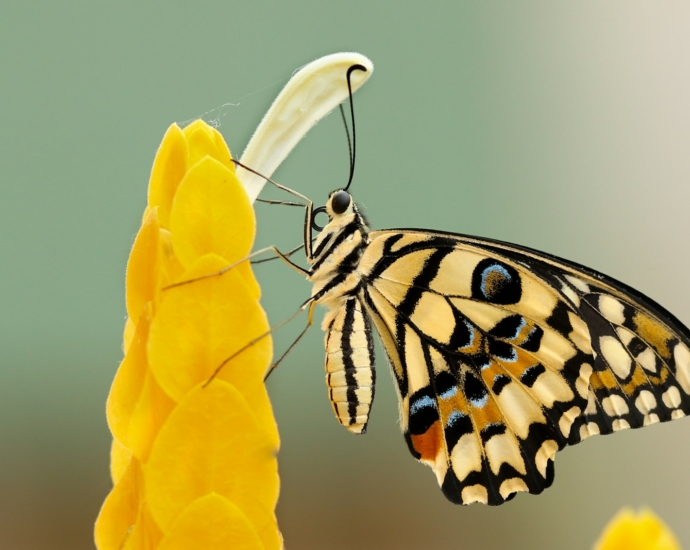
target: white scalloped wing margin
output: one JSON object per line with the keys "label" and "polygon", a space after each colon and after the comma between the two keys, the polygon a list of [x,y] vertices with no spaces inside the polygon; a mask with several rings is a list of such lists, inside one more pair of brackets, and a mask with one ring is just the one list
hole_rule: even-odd
{"label": "white scalloped wing margin", "polygon": [[[247,146],[241,158],[241,162],[269,178],[294,147],[318,121],[330,112],[348,97],[346,74],[348,69],[353,65],[359,64],[366,67],[367,71],[352,71],[351,82],[353,92],[368,80],[373,71],[373,63],[366,57],[357,53],[337,53],[322,57],[306,65],[297,71],[280,93],[262,120]],[[237,174],[252,202],[256,199],[265,183],[263,178],[238,167]]]}

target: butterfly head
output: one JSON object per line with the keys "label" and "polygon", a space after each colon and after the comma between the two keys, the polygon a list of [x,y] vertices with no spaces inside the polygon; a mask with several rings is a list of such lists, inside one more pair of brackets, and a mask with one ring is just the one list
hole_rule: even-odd
{"label": "butterfly head", "polygon": [[[321,231],[329,232],[336,228],[342,227],[358,219],[360,216],[355,204],[350,194],[345,189],[340,189],[334,191],[330,194],[325,206],[314,209],[312,216],[312,228]],[[328,221],[326,225],[322,227],[316,221],[316,217],[321,213],[325,213],[328,217]]]}
{"label": "butterfly head", "polygon": [[[313,210],[310,227],[320,232],[314,243],[314,256],[315,260],[323,254],[331,254],[331,245],[344,239],[347,242],[342,245],[349,250],[352,246],[356,248],[366,242],[369,230],[365,219],[359,210],[351,195],[343,189],[339,189],[332,192],[329,196],[326,205]],[[315,221],[319,213],[325,213],[328,217],[327,223],[322,227]]]}
{"label": "butterfly head", "polygon": [[351,195],[346,190],[338,190],[331,193],[331,194],[328,200],[326,208],[330,219],[333,219],[334,217],[344,215],[349,211],[353,210],[353,203]]}

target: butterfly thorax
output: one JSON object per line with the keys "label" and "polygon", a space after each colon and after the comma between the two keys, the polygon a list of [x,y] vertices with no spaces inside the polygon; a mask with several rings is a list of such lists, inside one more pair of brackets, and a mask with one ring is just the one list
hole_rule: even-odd
{"label": "butterfly thorax", "polygon": [[313,283],[312,296],[317,297],[314,301],[322,304],[332,310],[340,307],[351,297],[357,294],[361,281],[357,268],[360,259],[369,242],[368,236],[369,230],[361,214],[353,203],[344,214],[337,215],[330,210],[330,199],[326,209],[330,219],[319,235],[314,244],[308,280]]}

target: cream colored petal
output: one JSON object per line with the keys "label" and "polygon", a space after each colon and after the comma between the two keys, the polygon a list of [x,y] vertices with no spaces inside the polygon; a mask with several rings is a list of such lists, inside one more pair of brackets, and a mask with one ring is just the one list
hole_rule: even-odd
{"label": "cream colored petal", "polygon": [[[351,83],[353,92],[366,82],[373,71],[373,63],[366,57],[357,53],[338,53],[322,57],[304,66],[295,73],[276,99],[254,133],[241,158],[241,162],[265,176],[270,177],[280,164],[311,127],[348,97],[346,74],[350,66],[359,64],[367,68],[366,72],[358,70],[351,72]],[[237,174],[253,203],[265,183],[264,179],[248,171],[238,167]]]}

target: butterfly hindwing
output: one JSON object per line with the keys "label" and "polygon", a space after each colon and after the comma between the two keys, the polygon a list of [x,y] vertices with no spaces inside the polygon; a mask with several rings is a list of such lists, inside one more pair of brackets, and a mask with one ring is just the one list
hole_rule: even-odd
{"label": "butterfly hindwing", "polygon": [[[455,503],[483,502],[498,505],[521,491],[539,493],[553,482],[553,456],[557,450],[593,435],[675,418],[688,413],[690,358],[688,331],[659,306],[621,284],[579,266],[533,251],[502,243],[449,234],[410,230],[374,231],[358,266],[364,282],[363,299],[383,342],[397,382],[401,406],[401,421],[412,455],[431,466],[446,496]],[[669,327],[661,319],[671,319]]]}

